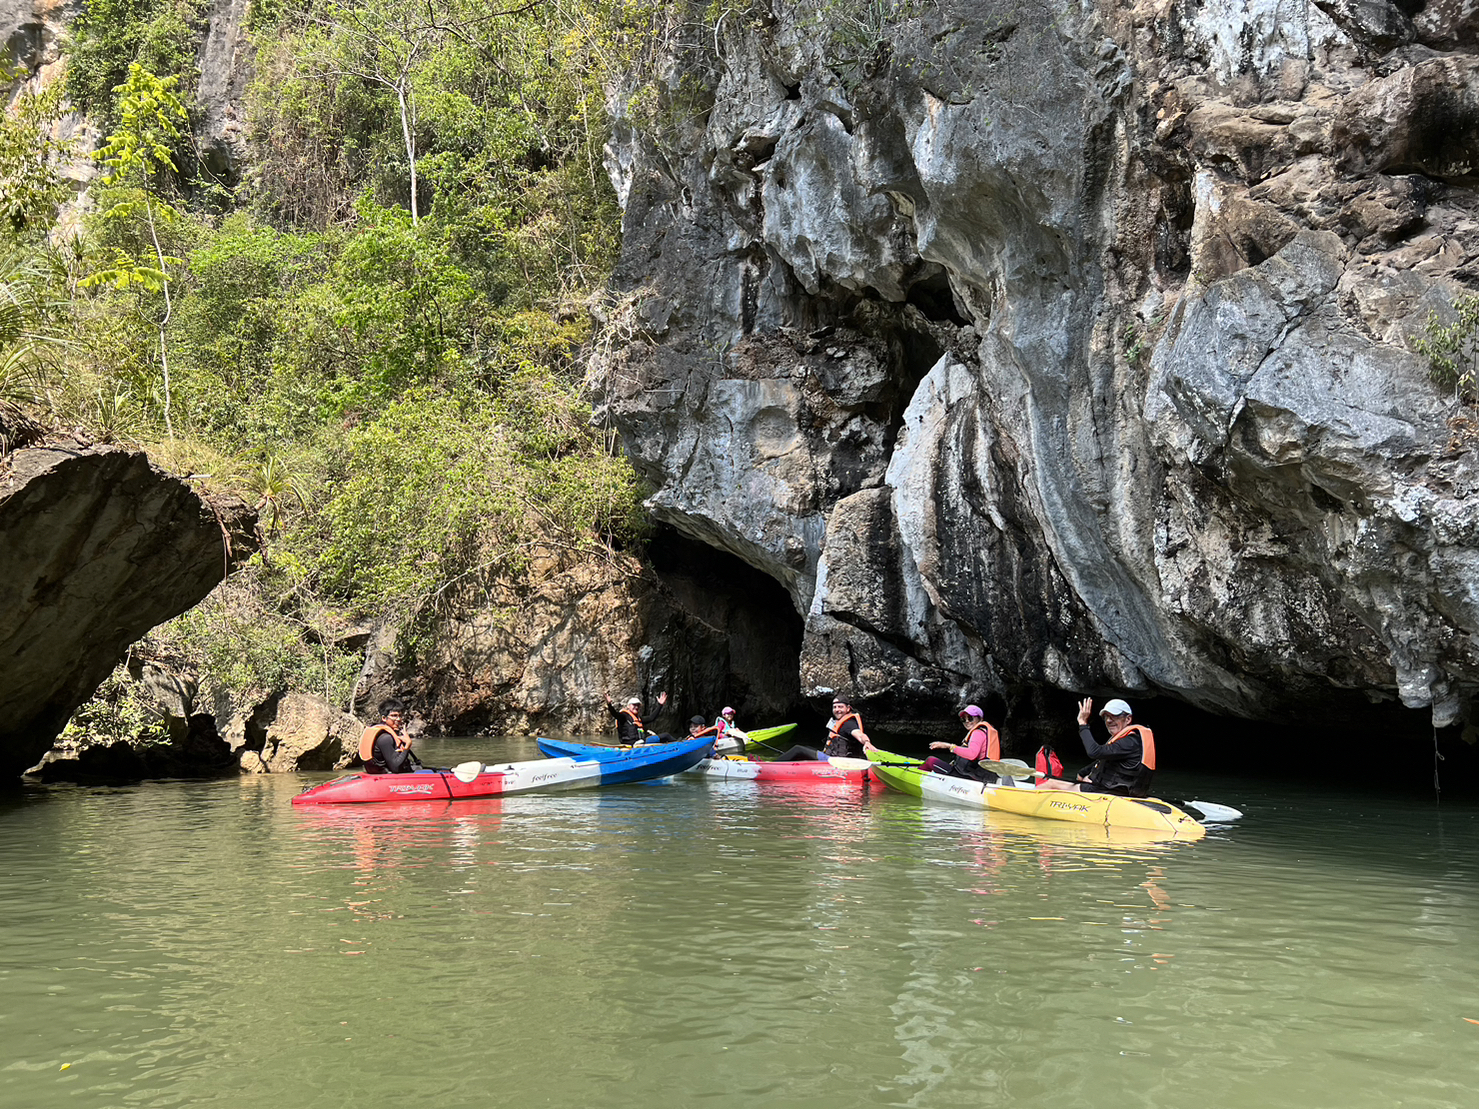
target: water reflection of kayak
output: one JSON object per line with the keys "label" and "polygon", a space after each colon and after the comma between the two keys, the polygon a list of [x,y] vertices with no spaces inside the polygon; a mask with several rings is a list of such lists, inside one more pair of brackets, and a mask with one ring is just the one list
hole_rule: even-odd
{"label": "water reflection of kayak", "polygon": [[[691,773],[712,779],[731,780],[806,782],[864,782],[870,777],[871,765],[866,759],[836,757],[820,761],[768,762],[742,756],[728,755],[702,759],[691,768]],[[608,747],[541,738],[537,744],[545,755],[608,760],[633,751],[648,748]]]}
{"label": "water reflection of kayak", "polygon": [[711,737],[668,744],[637,747],[606,759],[561,757],[493,765],[466,764],[451,770],[423,769],[411,774],[350,774],[313,787],[293,798],[294,805],[458,800],[523,793],[541,790],[569,789],[648,781],[684,772],[708,755],[712,747]]}
{"label": "water reflection of kayak", "polygon": [[869,752],[875,774],[889,787],[917,797],[998,812],[1079,824],[1154,833],[1165,838],[1196,840],[1206,835],[1204,826],[1176,806],[1155,798],[1140,799],[1104,794],[1038,789],[1027,779],[1007,779],[991,785],[964,778],[919,771],[917,761],[876,749]]}

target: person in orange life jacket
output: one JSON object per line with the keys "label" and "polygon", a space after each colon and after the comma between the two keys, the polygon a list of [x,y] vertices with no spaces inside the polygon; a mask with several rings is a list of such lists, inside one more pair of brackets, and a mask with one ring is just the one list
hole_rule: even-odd
{"label": "person in orange life jacket", "polygon": [[1073,783],[1040,778],[1038,788],[1073,790],[1141,797],[1149,796],[1149,785],[1156,763],[1154,736],[1150,729],[1133,723],[1131,706],[1121,699],[1112,699],[1100,710],[1111,738],[1101,745],[1094,738],[1090,725],[1093,701],[1087,698],[1079,703],[1077,720],[1081,739],[1087,755],[1094,760],[1094,764]]}
{"label": "person in orange life jacket", "polygon": [[[624,745],[634,745],[645,741],[648,734],[641,718],[643,703],[639,696],[633,695],[622,708],[617,709],[608,691],[604,696],[605,704],[609,713],[616,719],[618,731],[618,743]],[[668,694],[664,691],[659,693],[657,701],[660,710],[666,703]]]}
{"label": "person in orange life jacket", "polygon": [[379,707],[382,722],[368,726],[360,738],[358,752],[366,774],[414,773],[415,767],[411,753],[412,740],[400,729],[405,715],[405,706],[399,699],[391,698],[382,702]]}
{"label": "person in orange life jacket", "polygon": [[871,742],[863,729],[860,716],[852,710],[850,703],[842,697],[835,697],[832,708],[832,717],[828,726],[828,739],[824,748],[821,752],[807,746],[797,745],[778,757],[775,761],[812,761],[836,757],[863,757],[864,747]]}
{"label": "person in orange life jacket", "polygon": [[983,710],[974,704],[965,707],[958,715],[966,730],[964,744],[959,746],[940,741],[932,742],[929,748],[953,752],[953,759],[948,762],[936,756],[930,756],[920,766],[921,771],[933,771],[950,775],[966,777],[989,783],[997,780],[997,775],[979,766],[977,761],[983,759],[999,761],[1001,756],[999,733],[985,720]]}

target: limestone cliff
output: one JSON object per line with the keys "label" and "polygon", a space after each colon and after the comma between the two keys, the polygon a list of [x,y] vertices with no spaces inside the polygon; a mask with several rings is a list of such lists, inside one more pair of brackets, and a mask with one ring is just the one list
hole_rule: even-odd
{"label": "limestone cliff", "polygon": [[1471,413],[1434,387],[1408,341],[1430,313],[1479,280],[1479,7],[1456,0],[1177,0],[872,4],[769,0],[720,20],[674,54],[659,118],[624,118],[609,163],[626,211],[616,330],[629,338],[604,368],[604,400],[666,523],[771,575],[803,618],[802,691],[815,698],[847,685],[885,721],[925,720],[988,688],[1015,698],[1056,690],[1167,693],[1208,710],[1259,719],[1358,716],[1367,702],[1396,699],[1442,726],[1467,716],[1479,681],[1479,480]]}

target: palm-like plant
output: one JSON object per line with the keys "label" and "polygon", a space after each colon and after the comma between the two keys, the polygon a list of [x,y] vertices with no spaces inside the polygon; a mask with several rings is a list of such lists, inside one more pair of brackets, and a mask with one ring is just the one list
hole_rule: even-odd
{"label": "palm-like plant", "polygon": [[47,373],[54,356],[67,341],[61,319],[69,301],[56,294],[56,289],[65,287],[65,267],[53,252],[43,249],[0,253],[0,399],[19,404],[38,404],[44,399]]}

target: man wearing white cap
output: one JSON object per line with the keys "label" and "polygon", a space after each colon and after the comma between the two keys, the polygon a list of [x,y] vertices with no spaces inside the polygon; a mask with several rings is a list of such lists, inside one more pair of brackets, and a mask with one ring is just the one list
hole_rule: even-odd
{"label": "man wearing white cap", "polygon": [[[617,710],[608,691],[605,695],[605,703],[608,710],[617,721],[618,733],[618,743],[624,745],[634,745],[645,741],[648,733],[641,718],[643,703],[640,697],[635,695],[631,697],[623,708]],[[657,702],[660,711],[667,701],[667,694],[664,690],[658,695]]]}
{"label": "man wearing white cap", "polygon": [[1107,793],[1141,797],[1149,796],[1149,785],[1155,766],[1154,736],[1149,728],[1132,723],[1132,711],[1128,703],[1118,698],[1109,700],[1100,712],[1110,736],[1106,743],[1100,744],[1094,738],[1090,724],[1093,702],[1090,697],[1079,702],[1077,719],[1081,739],[1086,753],[1095,762],[1086,775],[1080,775],[1076,783],[1042,780],[1039,787]]}

